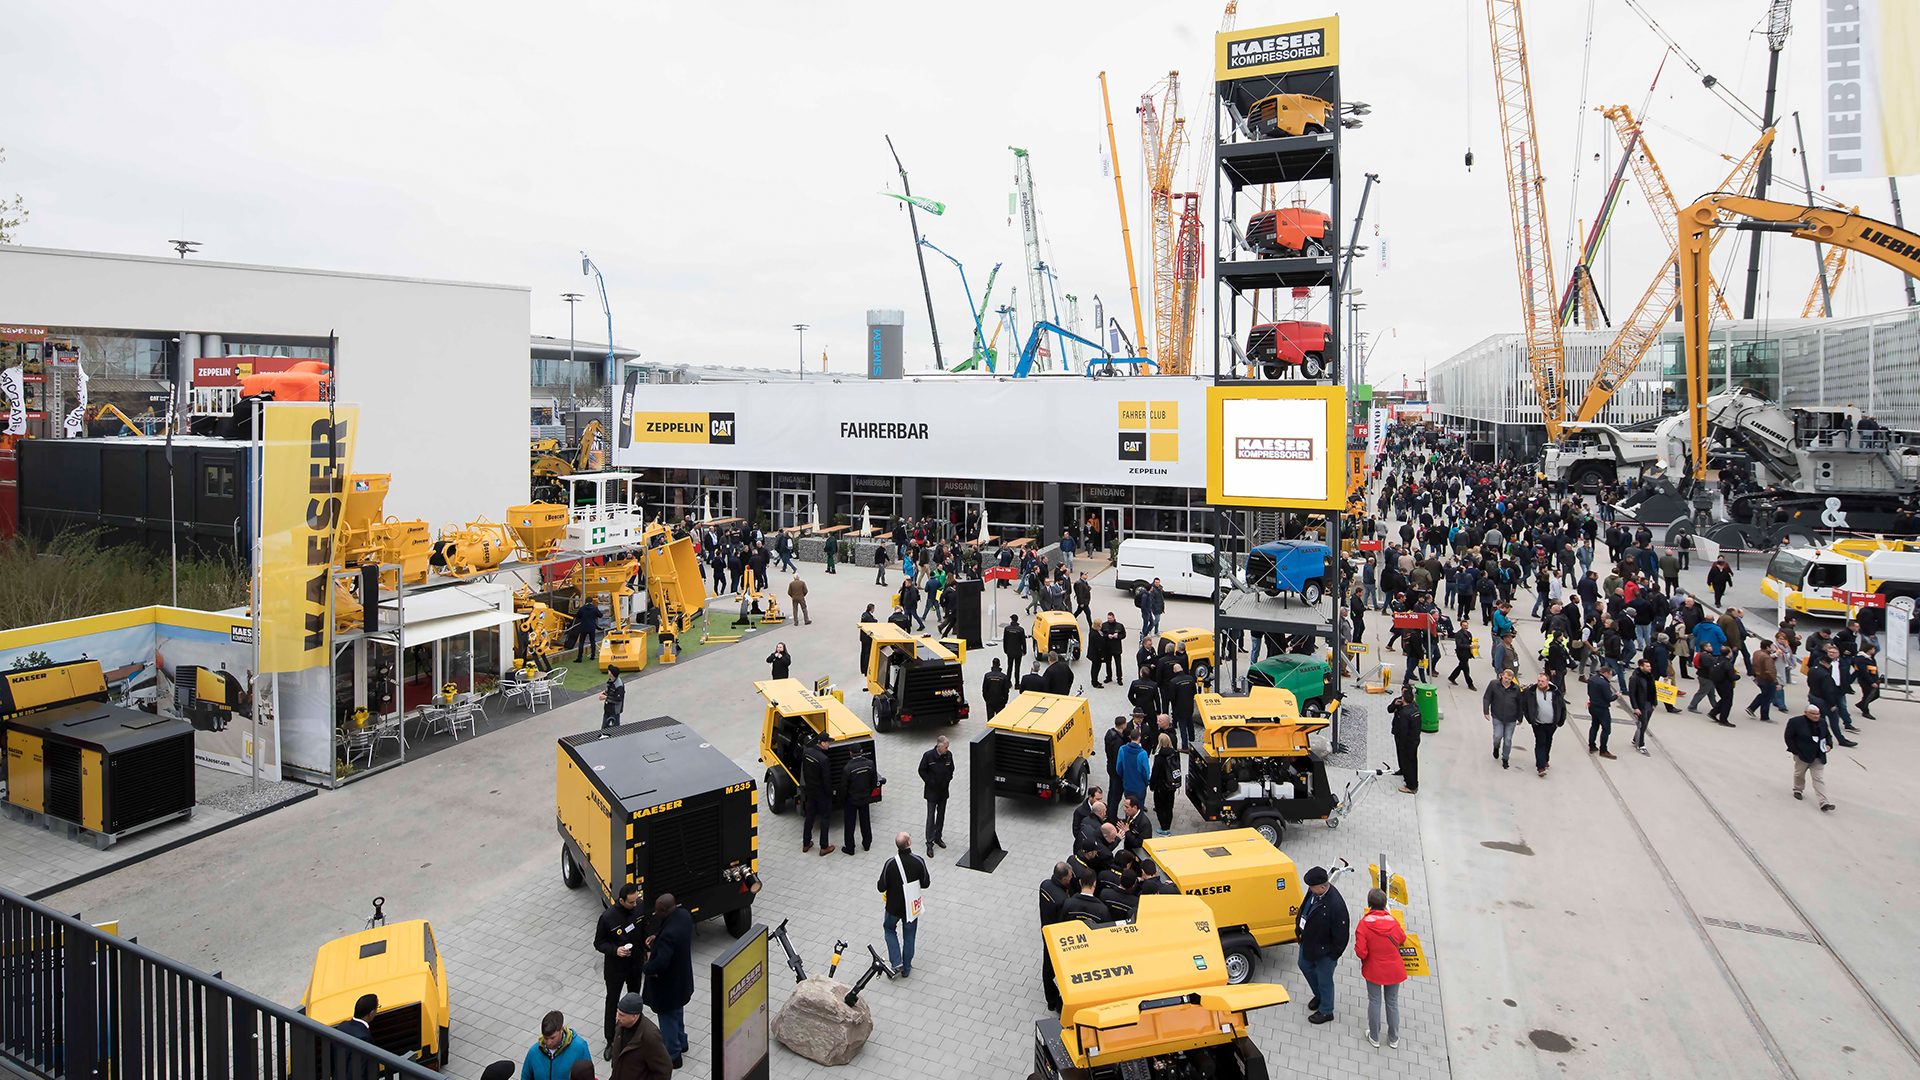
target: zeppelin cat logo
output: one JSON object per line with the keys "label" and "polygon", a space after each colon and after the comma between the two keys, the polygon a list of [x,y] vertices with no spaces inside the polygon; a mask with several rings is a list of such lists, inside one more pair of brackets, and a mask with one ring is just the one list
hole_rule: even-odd
{"label": "zeppelin cat logo", "polygon": [[[1177,462],[1179,458],[1179,403],[1175,401],[1123,401],[1118,403],[1118,460],[1137,462]],[[1166,469],[1136,468],[1131,473],[1165,473]]]}
{"label": "zeppelin cat logo", "polygon": [[636,412],[632,418],[632,443],[690,443],[731,445],[736,443],[737,429],[736,413],[731,412]]}

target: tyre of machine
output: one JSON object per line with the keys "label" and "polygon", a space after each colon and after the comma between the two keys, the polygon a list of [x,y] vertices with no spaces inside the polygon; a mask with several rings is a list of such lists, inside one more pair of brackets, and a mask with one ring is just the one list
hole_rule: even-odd
{"label": "tyre of machine", "polygon": [[1077,803],[1087,791],[1094,742],[1090,706],[1085,697],[1028,691],[1018,694],[1002,711],[987,721],[988,735],[994,749],[994,787],[997,794],[1036,798],[1065,805]]}
{"label": "tyre of machine", "polygon": [[[766,767],[764,786],[767,807],[775,814],[785,814],[797,805],[801,792],[804,751],[822,731],[830,738],[826,749],[831,765],[835,810],[843,805],[842,777],[857,748],[878,761],[873,730],[834,695],[818,695],[796,679],[758,681],[753,685],[766,702],[761,739],[760,760]],[[880,801],[877,791],[872,799]]]}
{"label": "tyre of machine", "polygon": [[1036,650],[1042,653],[1055,651],[1070,660],[1077,661],[1082,655],[1081,631],[1077,617],[1069,612],[1057,611],[1041,611],[1034,614],[1030,630]]}
{"label": "tyre of machine", "polygon": [[1210,687],[1216,664],[1216,641],[1214,632],[1210,629],[1194,627],[1183,627],[1157,631],[1160,639],[1174,641],[1187,659],[1188,671],[1202,687]]}
{"label": "tyre of machine", "polygon": [[1294,862],[1253,828],[1222,831],[1158,836],[1145,841],[1145,851],[1180,894],[1202,898],[1212,911],[1212,922],[1224,953],[1229,985],[1250,982],[1259,949],[1296,940],[1296,916],[1306,894]]}
{"label": "tyre of machine", "polygon": [[[964,672],[960,656],[935,637],[904,630],[891,623],[865,623],[860,626],[861,655],[860,662],[868,693],[874,701],[874,728],[884,732],[898,726],[954,725],[971,714],[965,694]],[[891,717],[882,714],[877,701],[883,693],[892,693],[895,708]]]}
{"label": "tyre of machine", "polygon": [[721,916],[730,934],[738,938],[752,925],[751,906],[758,887],[757,789],[753,779],[693,729],[671,717],[661,716],[603,731],[588,732],[559,739],[556,792],[562,880],[571,889],[591,881],[603,904],[612,904],[616,889],[630,880],[642,886],[642,910],[650,911],[659,895],[671,893],[698,921]]}
{"label": "tyre of machine", "polygon": [[1051,1080],[1130,1080],[1137,1077],[1208,1077],[1223,1080],[1268,1080],[1263,1054],[1247,1034],[1251,1011],[1288,1002],[1288,993],[1279,985],[1249,982],[1231,986],[1219,936],[1211,927],[1213,912],[1200,897],[1151,895],[1141,897],[1133,922],[1091,926],[1076,921],[1047,925],[1042,931],[1062,1001],[1059,1015],[1036,1021],[1033,1076]]}
{"label": "tyre of machine", "polygon": [[1300,716],[1293,693],[1279,689],[1254,686],[1244,698],[1201,693],[1196,699],[1196,716],[1203,729],[1191,756],[1184,785],[1190,802],[1205,820],[1252,828],[1277,848],[1283,835],[1285,823],[1326,819],[1338,802],[1323,763],[1310,749],[1309,736],[1329,726],[1329,719]]}
{"label": "tyre of machine", "polygon": [[423,919],[386,924],[377,899],[374,926],[333,940],[318,948],[301,1010],[318,1023],[334,1026],[351,1018],[356,1000],[365,993],[376,994],[381,1004],[372,1019],[367,1040],[382,1049],[437,1070],[447,1066],[451,1024],[447,972],[431,926]]}

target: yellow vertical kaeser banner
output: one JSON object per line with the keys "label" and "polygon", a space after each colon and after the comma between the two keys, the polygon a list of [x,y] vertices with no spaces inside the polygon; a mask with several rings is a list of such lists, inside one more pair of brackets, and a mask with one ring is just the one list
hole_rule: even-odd
{"label": "yellow vertical kaeser banner", "polygon": [[358,418],[356,406],[298,403],[262,405],[258,508],[260,520],[258,638],[261,673],[300,671],[328,663],[333,626],[329,606],[334,548]]}

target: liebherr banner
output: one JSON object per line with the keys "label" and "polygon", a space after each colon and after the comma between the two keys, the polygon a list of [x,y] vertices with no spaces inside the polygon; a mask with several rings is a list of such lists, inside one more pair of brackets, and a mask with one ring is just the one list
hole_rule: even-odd
{"label": "liebherr banner", "polygon": [[648,385],[621,423],[626,435],[616,452],[616,465],[641,468],[735,469],[1092,483],[1200,487],[1205,483],[1205,383],[1200,379],[1040,377],[1021,380],[954,377],[915,380]]}
{"label": "liebherr banner", "polygon": [[1920,47],[1920,6],[1909,0],[1822,0],[1824,28],[1817,47],[1821,50],[1823,135],[1820,157],[1828,179],[1871,179],[1920,173],[1920,65],[1913,60]]}

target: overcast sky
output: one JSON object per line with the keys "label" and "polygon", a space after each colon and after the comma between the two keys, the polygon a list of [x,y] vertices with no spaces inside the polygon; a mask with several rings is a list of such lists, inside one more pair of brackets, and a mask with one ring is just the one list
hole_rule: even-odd
{"label": "overcast sky", "polygon": [[[1127,283],[1096,74],[1108,70],[1136,247],[1144,247],[1136,109],[1142,91],[1178,68],[1191,126],[1203,126],[1220,3],[966,3],[335,3],[13,4],[0,45],[0,192],[23,194],[32,213],[23,244],[165,255],[170,237],[198,239],[208,259],[528,284],[536,333],[567,334],[565,291],[594,292],[579,272],[583,248],[606,273],[616,338],[656,361],[782,366],[798,361],[793,322],[806,322],[810,371],[826,347],[836,370],[857,370],[866,308],[904,308],[909,367],[932,365],[923,303],[904,214],[880,192],[899,189],[883,135],[893,135],[916,191],[949,205],[945,217],[921,220],[926,236],[965,262],[975,290],[1001,260],[994,304],[1024,280],[1020,232],[1008,215],[1015,144],[1030,149],[1050,260],[1062,291],[1099,297],[1125,323]],[[1362,239],[1386,242],[1355,266],[1365,328],[1382,334],[1369,373],[1388,385],[1491,333],[1519,329],[1519,308],[1482,0],[1376,0],[1339,9],[1345,93],[1374,111],[1345,142],[1349,215],[1364,171],[1381,174]],[[1565,277],[1569,220],[1590,217],[1620,151],[1593,106],[1642,102],[1665,47],[1622,0],[1596,0],[1587,114],[1578,114],[1587,3],[1535,0],[1526,6],[1556,274]],[[1712,187],[1757,134],[1673,57],[1652,100],[1648,139],[1682,203]],[[1765,78],[1764,0],[1641,0],[1702,66],[1758,108]],[[1631,309],[1666,251],[1638,192],[1629,192],[1601,278],[1616,313]],[[1801,0],[1782,72],[1782,114],[1802,109],[1809,143],[1818,139],[1818,4]],[[1796,317],[1814,275],[1811,246],[1774,240],[1761,292],[1774,317]],[[1858,259],[1835,303],[1840,315],[1886,310],[1902,303],[1897,274]],[[966,355],[971,325],[953,267],[928,256],[948,362]],[[1315,7],[1254,0],[1240,4],[1241,28],[1306,17]],[[1828,192],[1890,219],[1885,183],[1852,182]],[[598,301],[581,305],[581,337],[604,337]],[[1799,181],[1788,121],[1775,171]],[[1571,203],[1576,141],[1585,130],[1578,210]],[[1179,174],[1200,175],[1193,146]]]}

